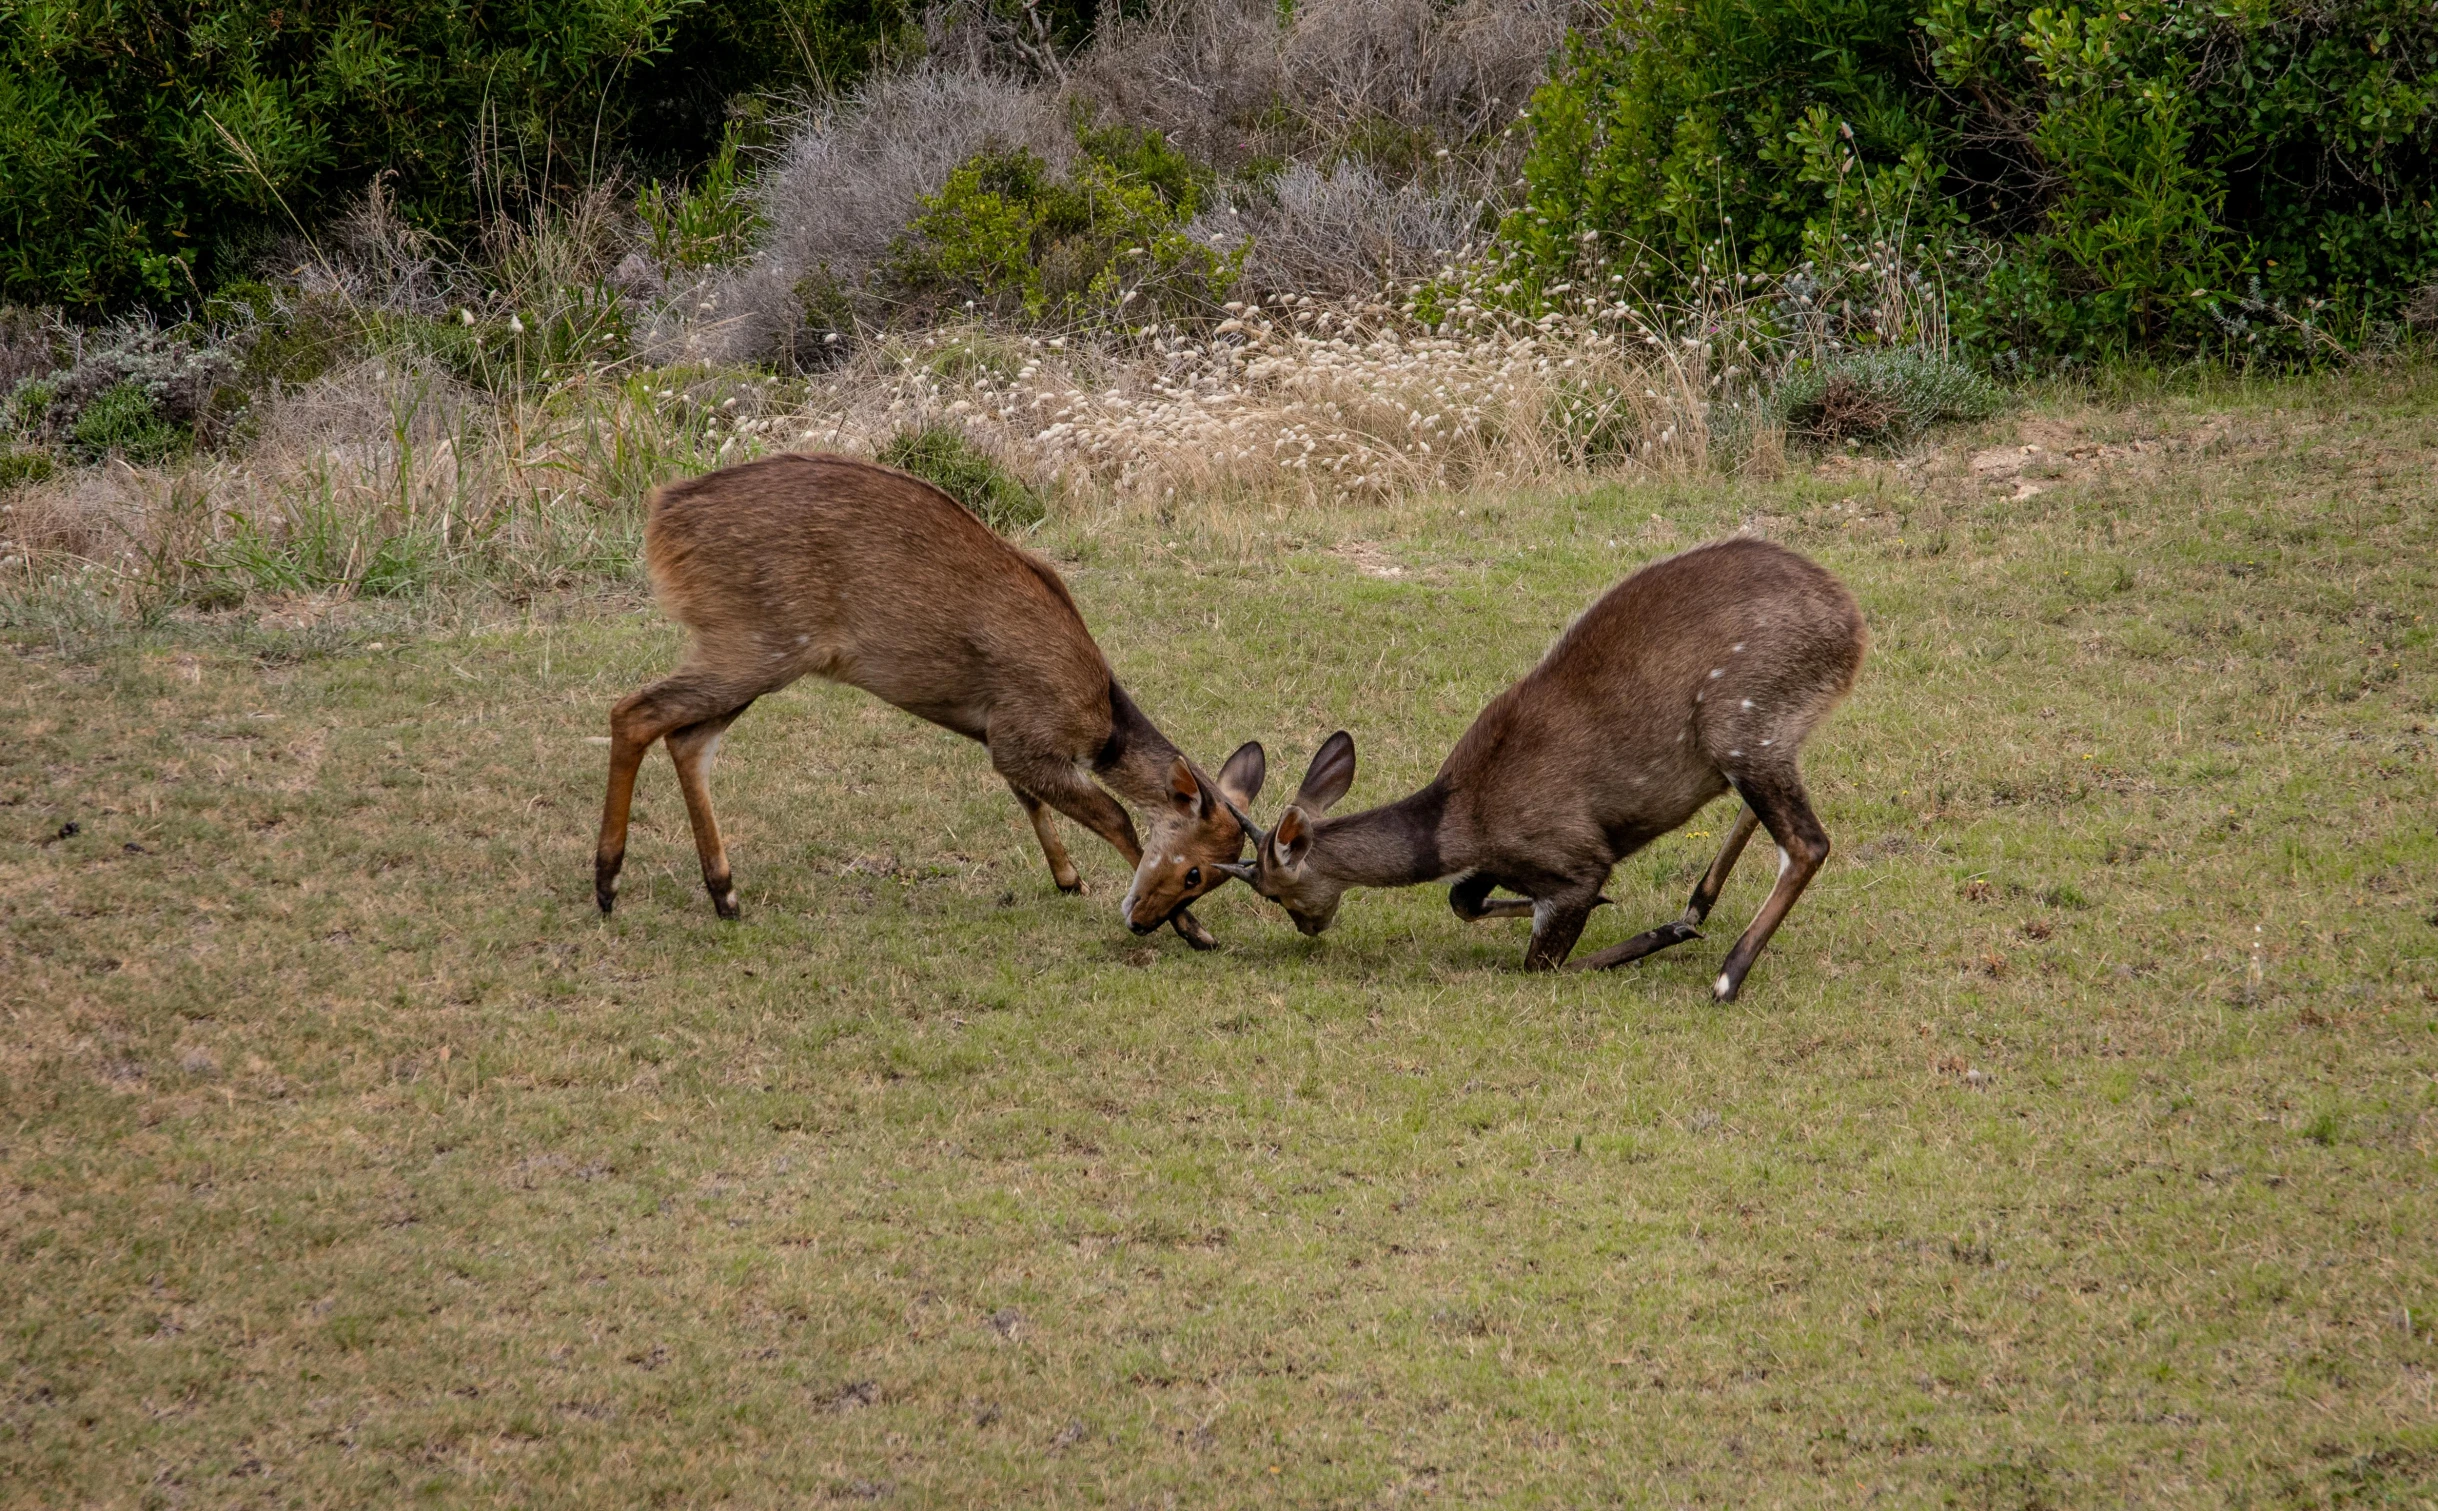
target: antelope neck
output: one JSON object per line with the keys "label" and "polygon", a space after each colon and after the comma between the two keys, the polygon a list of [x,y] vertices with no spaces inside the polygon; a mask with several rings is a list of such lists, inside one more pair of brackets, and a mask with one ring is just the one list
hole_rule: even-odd
{"label": "antelope neck", "polygon": [[1168,794],[1168,772],[1181,754],[1114,679],[1110,683],[1111,732],[1093,761],[1093,769],[1116,794],[1147,809],[1161,802]]}
{"label": "antelope neck", "polygon": [[1436,781],[1397,802],[1343,817],[1327,818],[1319,821],[1309,863],[1348,885],[1387,887],[1415,885],[1435,881],[1464,866],[1450,863],[1440,844],[1448,794],[1443,784]]}

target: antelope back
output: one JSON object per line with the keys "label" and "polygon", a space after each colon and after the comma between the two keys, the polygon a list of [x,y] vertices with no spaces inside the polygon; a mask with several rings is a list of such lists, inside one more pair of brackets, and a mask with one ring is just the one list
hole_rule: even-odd
{"label": "antelope back", "polygon": [[[841,457],[790,455],[756,461],[666,486],[654,495],[645,534],[646,567],[664,610],[691,630],[703,659],[746,659],[853,683],[927,717],[975,709],[992,691],[1054,706],[1106,705],[1107,667],[1059,577],[1047,564],[1003,540],[940,490],[907,474]],[[980,738],[968,720],[939,720]]]}

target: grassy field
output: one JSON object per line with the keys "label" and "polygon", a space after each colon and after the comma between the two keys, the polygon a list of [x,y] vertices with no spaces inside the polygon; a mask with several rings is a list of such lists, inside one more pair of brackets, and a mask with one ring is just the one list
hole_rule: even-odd
{"label": "grassy field", "polygon": [[[1613,975],[1522,976],[1523,923],[1460,925],[1437,889],[1356,895],[1328,937],[1306,942],[1237,886],[1202,905],[1222,952],[1124,932],[1116,857],[1078,835],[1090,895],[1062,898],[981,751],[846,689],[801,685],[739,722],[717,774],[746,920],[713,919],[665,758],[648,765],[620,912],[595,914],[588,867],[609,703],[670,665],[678,640],[632,585],[534,602],[288,611],[0,650],[0,1503],[27,1506],[442,1504],[1347,1505],[2438,1505],[2438,407],[2426,382],[2041,410],[1908,463],[1849,461],[1773,483],[1651,485],[1330,514],[1060,525],[1044,537],[1123,676],[1170,733],[1209,763],[1246,736],[1270,743],[1273,813],[1321,735],[1351,726],[1366,762],[1349,807],[1420,783],[1477,709],[1615,577],[1668,550],[1745,525],[1815,555],[1854,587],[1876,636],[1859,691],[1809,751],[1814,791],[1839,850],[1730,1009],[1705,987],[1771,870],[1748,860],[1704,942]],[[1723,804],[1621,868],[1585,949],[1674,916],[1730,813]]]}

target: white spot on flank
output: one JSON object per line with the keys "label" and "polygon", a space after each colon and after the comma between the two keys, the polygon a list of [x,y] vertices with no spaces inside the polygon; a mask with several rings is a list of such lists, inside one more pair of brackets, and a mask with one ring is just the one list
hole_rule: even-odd
{"label": "white spot on flank", "polygon": [[1740,749],[1734,749],[1729,752],[1730,757],[1741,757],[1744,752]]}
{"label": "white spot on flank", "polygon": [[809,642],[809,634],[799,634],[796,638],[796,644],[801,645],[805,644]]}
{"label": "white spot on flank", "polygon": [[1750,699],[1745,699],[1741,701],[1741,707],[1748,710],[1754,708],[1754,702]]}
{"label": "white spot on flank", "polygon": [[1731,653],[1741,653],[1745,648],[1744,643],[1736,643],[1731,648]]}
{"label": "white spot on flank", "polygon": [[1723,674],[1723,668],[1714,668],[1708,674],[1711,679],[1715,679],[1720,678]]}
{"label": "white spot on flank", "polygon": [[1774,740],[1766,738],[1759,743],[1765,748],[1774,744]]}

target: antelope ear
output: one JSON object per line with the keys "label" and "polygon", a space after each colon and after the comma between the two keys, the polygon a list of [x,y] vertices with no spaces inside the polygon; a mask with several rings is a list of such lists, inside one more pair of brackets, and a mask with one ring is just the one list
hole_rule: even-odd
{"label": "antelope ear", "polygon": [[1294,805],[1318,813],[1324,813],[1347,793],[1357,775],[1354,743],[1350,734],[1342,730],[1332,735],[1317,752],[1293,801]]}
{"label": "antelope ear", "polygon": [[1221,791],[1240,808],[1249,809],[1263,786],[1266,774],[1266,754],[1258,741],[1248,741],[1237,749],[1228,759],[1217,777]]}
{"label": "antelope ear", "polygon": [[1181,809],[1205,817],[1211,807],[1200,780],[1186,761],[1181,757],[1173,761],[1168,777],[1168,786],[1171,797]]}
{"label": "antelope ear", "polygon": [[1272,853],[1281,866],[1290,869],[1299,867],[1311,849],[1313,833],[1302,807],[1291,806],[1282,815],[1272,832]]}

